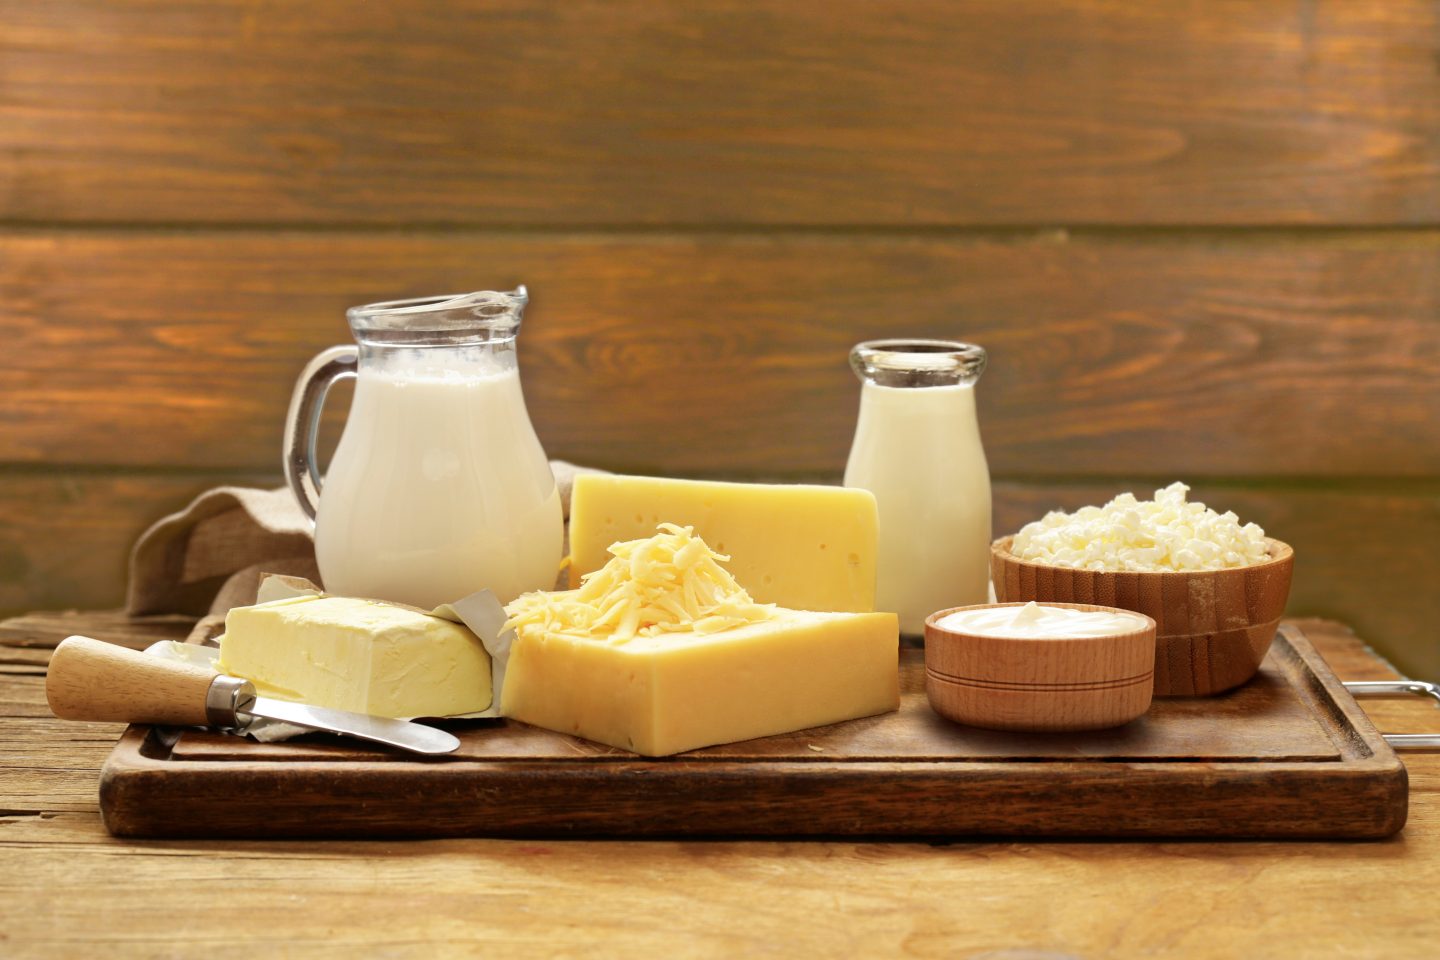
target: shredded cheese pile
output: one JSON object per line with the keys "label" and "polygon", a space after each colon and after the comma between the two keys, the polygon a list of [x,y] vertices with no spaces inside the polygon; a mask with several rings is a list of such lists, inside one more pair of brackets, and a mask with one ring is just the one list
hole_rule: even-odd
{"label": "shredded cheese pile", "polygon": [[1012,542],[1011,553],[1019,559],[1072,568],[1111,571],[1188,571],[1221,569],[1251,565],[1268,559],[1268,548],[1263,529],[1254,523],[1241,524],[1233,511],[1220,514],[1198,502],[1187,502],[1188,486],[1178,482],[1155,492],[1154,501],[1140,501],[1131,493],[1122,493],[1103,507],[1088,506],[1072,514],[1056,511],[1022,528]]}
{"label": "shredded cheese pile", "polygon": [[601,569],[582,576],[579,590],[525,593],[505,608],[509,618],[504,629],[515,628],[517,637],[559,635],[620,644],[636,638],[688,632],[707,634],[775,617],[775,604],[757,604],[721,564],[731,558],[714,552],[700,537],[694,535],[693,528],[666,523],[658,525],[659,533],[649,538],[611,544],[612,559]]}

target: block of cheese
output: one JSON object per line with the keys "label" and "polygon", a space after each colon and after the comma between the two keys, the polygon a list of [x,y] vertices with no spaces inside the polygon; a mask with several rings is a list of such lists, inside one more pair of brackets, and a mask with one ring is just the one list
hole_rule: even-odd
{"label": "block of cheese", "polygon": [[755,602],[722,565],[723,560],[691,528],[662,523],[656,536],[613,545],[611,559],[576,590],[524,595],[506,607],[514,631],[500,713],[524,722],[651,756],[663,756],[710,745],[778,734],[894,710],[898,707],[898,622],[895,614],[797,611]]}
{"label": "block of cheese", "polygon": [[689,633],[637,638],[620,645],[555,633],[517,639],[512,647],[502,697],[501,714],[524,722],[650,756],[664,756],[711,745],[769,736],[891,711],[898,708],[898,620],[892,613],[824,613],[778,609],[775,617],[708,634]]}
{"label": "block of cheese", "polygon": [[396,718],[441,717],[487,710],[492,700],[491,661],[480,640],[465,626],[403,606],[355,598],[307,596],[230,609],[220,647],[219,670],[252,681],[260,694],[308,704]]}
{"label": "block of cheese", "polygon": [[650,536],[662,521],[690,527],[718,553],[729,556],[728,568],[756,601],[794,609],[818,611],[865,612],[874,609],[878,526],[876,502],[870,491],[813,485],[743,484],[627,476],[585,474],[575,480],[570,517],[571,587],[578,585],[580,576],[606,564],[610,544]]}

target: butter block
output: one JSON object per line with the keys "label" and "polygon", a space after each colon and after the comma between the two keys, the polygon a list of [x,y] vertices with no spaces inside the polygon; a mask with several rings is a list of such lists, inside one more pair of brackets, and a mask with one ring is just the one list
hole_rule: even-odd
{"label": "butter block", "polygon": [[898,620],[893,613],[823,613],[778,609],[772,618],[713,633],[676,633],[615,643],[551,632],[518,636],[511,649],[500,713],[516,720],[650,756],[664,756],[711,745],[763,737],[888,712],[898,708]]}
{"label": "butter block", "polygon": [[491,661],[480,640],[464,626],[405,607],[368,600],[339,597],[297,597],[229,610],[220,644],[219,670],[251,681],[263,696],[394,718],[438,717],[479,712],[492,705]]}
{"label": "butter block", "polygon": [[661,521],[690,527],[716,551],[731,558],[727,566],[757,602],[810,611],[866,612],[874,609],[878,526],[876,503],[870,491],[813,485],[749,484],[610,475],[581,475],[576,479],[572,497],[570,536],[571,551],[570,586],[578,586],[580,576],[603,567],[611,544],[651,536]]}

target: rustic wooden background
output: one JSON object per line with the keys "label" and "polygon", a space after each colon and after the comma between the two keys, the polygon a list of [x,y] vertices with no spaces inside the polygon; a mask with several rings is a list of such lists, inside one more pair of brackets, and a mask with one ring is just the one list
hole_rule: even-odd
{"label": "rustic wooden background", "polygon": [[344,307],[377,299],[528,282],[535,297],[521,353],[531,411],[551,455],[616,469],[696,476],[836,479],[843,467],[859,392],[845,361],[853,341],[881,335],[960,336],[992,351],[980,405],[1002,533],[1045,511],[1185,478],[1205,501],[1256,520],[1298,549],[1292,610],[1347,620],[1414,674],[1440,677],[1440,41],[1440,9],[1431,0],[1212,0],[1171,4],[1093,0],[754,0],[571,2],[172,0],[0,0],[0,611],[118,604],[127,547],[146,524],[214,482],[277,483],[282,419],[293,378],[312,352],[345,339]]}

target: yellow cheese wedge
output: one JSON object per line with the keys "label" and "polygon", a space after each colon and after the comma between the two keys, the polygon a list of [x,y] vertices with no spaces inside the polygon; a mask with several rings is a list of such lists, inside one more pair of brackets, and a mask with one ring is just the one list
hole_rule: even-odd
{"label": "yellow cheese wedge", "polygon": [[895,613],[822,613],[777,609],[773,618],[712,633],[681,633],[635,638],[619,644],[556,633],[518,636],[511,648],[500,713],[523,722],[651,756],[664,756],[705,746],[779,734],[898,709],[898,623]]}
{"label": "yellow cheese wedge", "polygon": [[464,626],[400,606],[373,601],[339,597],[298,597],[229,610],[221,643],[219,668],[225,673],[252,681],[262,695],[327,707],[398,718],[437,717],[478,712],[491,706],[491,661],[480,640]]}
{"label": "yellow cheese wedge", "polygon": [[570,586],[578,586],[580,576],[601,568],[610,559],[607,549],[612,543],[650,536],[662,521],[690,527],[716,551],[729,556],[728,568],[756,601],[798,610],[864,612],[874,609],[878,523],[875,498],[866,490],[810,485],[743,484],[610,475],[582,475],[576,479],[572,497],[570,536],[571,551]]}

